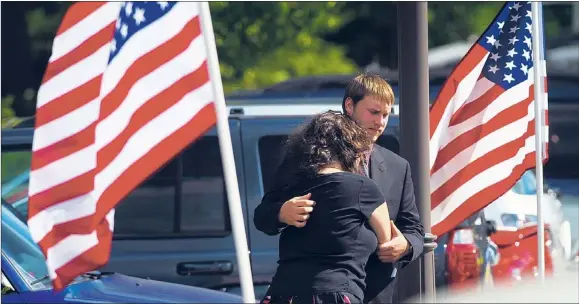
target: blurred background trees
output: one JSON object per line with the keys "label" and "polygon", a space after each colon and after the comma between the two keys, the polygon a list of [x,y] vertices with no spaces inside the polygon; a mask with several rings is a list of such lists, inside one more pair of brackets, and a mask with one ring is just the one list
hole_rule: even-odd
{"label": "blurred background trees", "polygon": [[[239,90],[258,89],[295,77],[314,75],[351,73],[362,70],[371,63],[393,69],[397,68],[397,53],[396,2],[210,2],[225,93]],[[61,19],[72,2],[2,2],[2,34],[2,127],[9,126],[18,121],[17,117],[34,115],[37,91],[50,55],[52,42]],[[430,2],[429,7],[429,46],[434,47],[480,35],[501,6],[502,2]],[[545,10],[546,30],[548,37],[557,36],[564,28],[568,28],[571,11],[564,7],[553,7]]]}

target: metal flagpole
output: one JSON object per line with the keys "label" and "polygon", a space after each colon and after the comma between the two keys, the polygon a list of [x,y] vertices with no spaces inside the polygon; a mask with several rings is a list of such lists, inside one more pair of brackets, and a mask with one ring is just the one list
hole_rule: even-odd
{"label": "metal flagpole", "polygon": [[428,55],[428,7],[426,1],[420,2],[398,2],[397,7],[398,47],[399,68],[400,120],[400,153],[410,164],[417,206],[425,234],[423,255],[416,261],[406,266],[399,274],[399,280],[397,284],[399,302],[404,302],[410,297],[419,295],[421,303],[435,303],[434,258],[435,236],[431,234],[430,170],[429,155],[429,82]]}
{"label": "metal flagpole", "polygon": [[532,15],[532,43],[533,61],[534,83],[535,137],[536,159],[536,182],[538,226],[538,270],[541,283],[545,280],[545,238],[543,208],[543,155],[544,138],[543,121],[544,109],[543,105],[544,101],[544,82],[543,78],[546,74],[542,53],[543,47],[542,18],[541,3],[535,1],[531,3]]}
{"label": "metal flagpole", "polygon": [[233,235],[236,252],[241,287],[244,303],[255,303],[256,299],[254,293],[249,253],[245,229],[234,159],[233,151],[228,122],[228,117],[223,90],[212,23],[208,2],[199,2],[200,8],[200,19],[202,31],[207,47],[208,65],[210,78],[213,83],[213,87],[215,98],[215,105],[217,117],[217,130],[222,160]]}

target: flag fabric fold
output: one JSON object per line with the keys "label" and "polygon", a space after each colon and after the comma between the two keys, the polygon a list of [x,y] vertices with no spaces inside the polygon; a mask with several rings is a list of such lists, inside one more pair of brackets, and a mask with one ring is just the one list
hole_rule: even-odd
{"label": "flag fabric fold", "polygon": [[545,145],[544,162],[547,158],[546,144],[548,136],[546,71],[543,50],[540,56],[540,62],[533,62],[532,49],[532,19],[530,2],[507,2],[489,26],[455,68],[443,86],[430,111],[430,179],[432,232],[437,235],[444,234],[498,198],[511,188],[525,171],[535,167],[535,125],[534,66],[538,67],[541,74],[545,115],[543,133]]}

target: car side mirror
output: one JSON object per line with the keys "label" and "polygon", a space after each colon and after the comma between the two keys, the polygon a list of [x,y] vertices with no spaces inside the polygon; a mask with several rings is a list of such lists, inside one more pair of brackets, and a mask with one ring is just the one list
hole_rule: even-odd
{"label": "car side mirror", "polygon": [[493,220],[488,220],[486,221],[486,225],[487,235],[489,236],[497,232],[496,226],[497,228],[496,222]]}

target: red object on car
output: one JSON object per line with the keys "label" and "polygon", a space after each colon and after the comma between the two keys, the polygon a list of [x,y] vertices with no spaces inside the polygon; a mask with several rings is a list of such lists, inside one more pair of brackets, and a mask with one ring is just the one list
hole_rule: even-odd
{"label": "red object on car", "polygon": [[[512,231],[499,230],[491,236],[492,241],[497,244],[501,257],[499,263],[492,268],[493,277],[498,281],[508,283],[537,275],[538,269],[538,230],[536,224],[531,224]],[[545,274],[552,274],[553,270],[553,263],[548,244],[551,242],[549,234],[549,227],[546,223],[545,228]]]}

